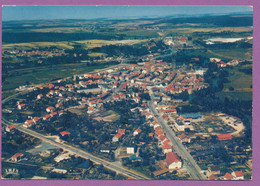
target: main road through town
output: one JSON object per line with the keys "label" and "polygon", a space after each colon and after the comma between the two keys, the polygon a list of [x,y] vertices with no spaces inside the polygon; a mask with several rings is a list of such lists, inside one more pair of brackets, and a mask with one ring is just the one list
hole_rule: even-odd
{"label": "main road through town", "polygon": [[41,140],[50,144],[58,147],[73,153],[85,159],[89,159],[94,162],[98,164],[102,164],[105,167],[116,172],[132,178],[142,180],[149,179],[149,178],[136,172],[126,169],[112,162],[109,162],[93,155],[87,152],[80,149],[64,143],[65,142],[58,142],[43,135],[39,133],[29,129],[24,128],[22,125],[22,123],[12,123],[8,121],[6,121],[3,117],[2,119],[2,123],[6,125],[10,125],[14,124],[16,128],[17,129],[22,132],[30,135]]}
{"label": "main road through town", "polygon": [[173,131],[165,122],[159,115],[156,109],[155,108],[154,103],[151,101],[149,101],[148,104],[149,109],[150,109],[157,120],[165,131],[167,137],[171,140],[173,147],[175,151],[182,159],[185,166],[193,179],[198,180],[207,180],[206,176],[202,174],[200,167],[197,164],[190,154],[183,145],[179,139]]}

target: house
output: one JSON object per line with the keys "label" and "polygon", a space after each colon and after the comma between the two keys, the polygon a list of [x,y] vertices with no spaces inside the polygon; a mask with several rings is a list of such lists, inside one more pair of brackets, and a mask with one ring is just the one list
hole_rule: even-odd
{"label": "house", "polygon": [[218,180],[218,176],[217,178],[214,174],[212,174],[209,176],[209,180]]}
{"label": "house", "polygon": [[217,139],[221,141],[226,140],[231,140],[232,138],[231,134],[219,134],[218,136],[217,134]]}
{"label": "house", "polygon": [[133,136],[135,136],[139,134],[142,130],[139,128],[135,130],[133,134]]}
{"label": "house", "polygon": [[11,161],[12,161],[16,162],[21,160],[21,157],[24,155],[21,153],[17,153],[11,157]]}
{"label": "house", "polygon": [[230,173],[226,173],[224,176],[224,180],[232,180],[233,178],[233,177]]}
{"label": "house", "polygon": [[185,125],[181,122],[175,122],[174,126],[175,126],[178,131],[184,131],[185,129]]}
{"label": "house", "polygon": [[37,99],[41,99],[43,96],[44,95],[40,94],[37,96]]}
{"label": "house", "polygon": [[212,167],[208,167],[209,172],[212,174],[220,174],[220,170],[219,166],[210,166]]}
{"label": "house", "polygon": [[112,142],[118,142],[120,138],[121,138],[123,134],[118,133],[112,138]]}
{"label": "house", "polygon": [[34,122],[33,120],[26,120],[24,124],[23,123],[23,127],[27,128],[31,127]]}
{"label": "house", "polygon": [[47,120],[51,118],[51,115],[48,114],[44,116],[43,119],[43,120]]}
{"label": "house", "polygon": [[24,108],[25,108],[25,104],[18,104],[18,109],[20,110]]}
{"label": "house", "polygon": [[157,138],[162,142],[164,142],[166,139],[167,138],[163,135],[161,135]]}
{"label": "house", "polygon": [[233,176],[233,180],[244,180],[244,175],[242,171],[234,171],[236,172],[232,172],[231,175]]}
{"label": "house", "polygon": [[153,172],[153,175],[156,177],[167,173],[170,171],[166,168],[164,168]]}
{"label": "house", "polygon": [[191,141],[190,137],[186,135],[183,133],[182,134],[178,136],[182,143],[190,143]]}
{"label": "house", "polygon": [[49,115],[52,117],[57,116],[57,112],[53,112]]}
{"label": "house", "polygon": [[180,159],[179,158],[176,153],[172,152],[168,152],[166,155],[166,162],[168,166],[169,171],[172,171],[178,169],[182,167],[182,163]]}
{"label": "house", "polygon": [[162,147],[164,155],[165,154],[166,154],[170,152],[172,152],[172,146],[168,144],[164,144]]}
{"label": "house", "polygon": [[47,110],[45,111],[49,112],[53,112],[54,111],[54,107],[51,106],[45,109]]}
{"label": "house", "polygon": [[35,124],[41,119],[38,117],[34,117],[33,120],[33,121]]}
{"label": "house", "polygon": [[63,131],[61,132],[60,133],[61,136],[69,135],[70,133],[71,132]]}
{"label": "house", "polygon": [[10,125],[6,127],[6,131],[9,132],[13,129],[15,129],[15,126],[14,125]]}

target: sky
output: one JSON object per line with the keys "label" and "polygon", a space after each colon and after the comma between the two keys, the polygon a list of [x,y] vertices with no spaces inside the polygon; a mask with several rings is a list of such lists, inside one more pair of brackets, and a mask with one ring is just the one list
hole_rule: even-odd
{"label": "sky", "polygon": [[4,6],[2,9],[2,21],[19,20],[30,20],[53,19],[86,19],[109,18],[113,18],[121,19],[132,17],[132,18],[137,17],[139,18],[144,17],[159,17],[172,16],[182,14],[194,15],[209,14],[209,13],[216,14],[228,14],[236,12],[252,12],[253,7],[247,6]]}

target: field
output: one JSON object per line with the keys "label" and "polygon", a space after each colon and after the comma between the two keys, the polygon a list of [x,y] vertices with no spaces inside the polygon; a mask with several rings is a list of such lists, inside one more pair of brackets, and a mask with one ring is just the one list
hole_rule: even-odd
{"label": "field", "polygon": [[[223,98],[227,97],[231,99],[248,100],[252,100],[252,74],[247,74],[243,72],[239,71],[239,69],[250,69],[252,68],[252,64],[246,64],[248,65],[244,65],[241,67],[235,67],[228,72],[235,75],[228,77],[228,79],[230,82],[224,84],[224,86],[223,91],[217,94],[220,98],[224,99]],[[234,89],[235,90],[230,89],[232,86]]]}
{"label": "field", "polygon": [[252,49],[244,49],[238,48],[236,49],[229,50],[225,49],[218,49],[208,50],[208,52],[211,52],[216,55],[223,58],[224,56],[224,58],[233,59],[238,59],[251,60],[252,58]]}
{"label": "field", "polygon": [[63,49],[71,49],[74,47],[70,45],[69,46],[68,42],[32,42],[30,43],[24,43],[8,44],[3,44],[2,47],[3,50],[13,50],[14,48],[22,50],[27,50],[35,48],[38,48],[53,47],[51,46]]}
{"label": "field", "polygon": [[247,32],[252,31],[252,28],[246,27],[235,27],[237,28],[232,27],[228,27],[214,28],[206,28],[200,27],[199,23],[198,25],[196,24],[197,27],[191,28],[193,27],[176,28],[172,29],[168,29],[167,32],[168,33],[183,33],[187,34],[199,32],[210,33],[218,33],[226,31],[235,32],[237,33],[242,32]]}
{"label": "field", "polygon": [[98,40],[83,40],[79,41],[63,42],[37,42],[23,43],[7,44],[3,44],[2,47],[3,50],[11,50],[15,49],[26,50],[36,48],[55,47],[62,49],[71,49],[73,48],[73,44],[85,44],[86,48],[89,48],[100,47],[104,45],[119,44],[136,44],[141,43],[147,41],[145,40],[112,40],[114,41],[106,40],[102,40],[96,39]]}

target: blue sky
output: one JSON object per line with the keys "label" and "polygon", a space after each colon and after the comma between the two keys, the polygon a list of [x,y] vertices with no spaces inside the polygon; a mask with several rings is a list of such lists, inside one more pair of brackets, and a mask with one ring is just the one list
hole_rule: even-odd
{"label": "blue sky", "polygon": [[2,17],[3,21],[14,20],[28,20],[51,19],[84,19],[107,18],[126,18],[130,16],[133,17],[159,17],[183,14],[197,15],[202,14],[207,14],[211,13],[216,14],[228,14],[234,12],[245,12],[252,11],[252,7],[248,6],[4,6],[2,9]]}

